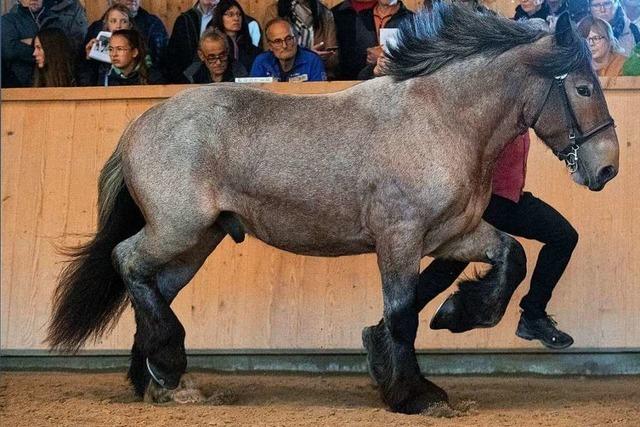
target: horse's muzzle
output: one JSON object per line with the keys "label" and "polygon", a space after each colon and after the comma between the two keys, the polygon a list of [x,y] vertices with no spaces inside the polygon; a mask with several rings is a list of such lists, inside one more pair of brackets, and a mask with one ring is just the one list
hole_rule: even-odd
{"label": "horse's muzzle", "polygon": [[614,166],[609,165],[601,168],[597,175],[595,180],[589,184],[588,188],[592,191],[599,191],[603,189],[606,183],[612,179],[617,175],[618,171]]}

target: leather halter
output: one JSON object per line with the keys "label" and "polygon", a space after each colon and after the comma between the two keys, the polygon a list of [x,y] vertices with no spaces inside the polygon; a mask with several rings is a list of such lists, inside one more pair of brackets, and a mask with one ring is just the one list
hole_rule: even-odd
{"label": "leather halter", "polygon": [[550,86],[548,90],[544,101],[534,121],[531,126],[533,128],[536,124],[550,96],[551,91],[555,84],[559,89],[563,99],[565,108],[564,109],[566,117],[570,127],[568,144],[561,151],[553,150],[553,153],[557,156],[559,160],[565,161],[567,167],[572,174],[578,170],[578,151],[580,146],[596,135],[610,127],[616,126],[614,120],[610,117],[603,123],[586,132],[582,132],[574,111],[569,100],[565,85],[565,81],[567,74],[563,75],[554,77],[554,81]]}

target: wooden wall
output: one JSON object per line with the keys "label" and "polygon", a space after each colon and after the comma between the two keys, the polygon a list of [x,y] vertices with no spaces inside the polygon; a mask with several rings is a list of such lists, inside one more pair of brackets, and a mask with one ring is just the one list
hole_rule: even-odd
{"label": "wooden wall", "polygon": [[[81,243],[96,225],[96,177],[127,123],[155,103],[180,90],[178,86],[126,88],[14,89],[2,90],[2,237],[0,345],[1,349],[41,349],[56,278],[62,267],[63,258],[56,254],[56,245]],[[251,238],[237,246],[227,238],[172,305],[187,329],[187,346],[192,349],[359,349],[361,327],[378,321],[381,313],[381,293],[374,255],[330,259],[298,256],[272,249]],[[640,348],[640,220],[640,204],[637,193],[640,182],[640,121],[636,120],[640,99],[640,79],[623,78],[606,82],[610,110],[617,123],[621,155],[620,174],[603,192],[593,193],[572,183],[565,169],[541,143],[533,143],[527,188],[553,205],[568,218],[580,232],[580,241],[573,259],[554,296],[549,312],[556,314],[561,326],[574,335],[577,348]],[[516,349],[537,347],[514,336],[518,315],[517,303],[527,287],[528,279],[517,291],[504,320],[495,328],[455,335],[428,330],[428,321],[442,298],[432,302],[422,314],[417,347],[423,349]],[[125,349],[130,347],[134,326],[129,310],[112,333],[90,349]],[[273,84],[267,87],[280,91],[336,91],[352,83]],[[539,244],[525,241],[531,272]]]}
{"label": "wooden wall", "polygon": [[[158,15],[165,25],[168,31],[171,33],[176,17],[181,13],[193,6],[196,0],[141,0],[141,6],[151,13]],[[238,0],[245,12],[262,23],[264,12],[267,6],[275,0]],[[90,23],[100,18],[108,6],[108,0],[80,0],[87,10],[87,15]],[[484,3],[488,6],[508,16],[512,16],[516,5],[512,0],[486,0]],[[416,10],[423,5],[424,0],[403,0],[406,6],[414,10]],[[15,0],[3,0],[3,11],[6,12],[13,5]],[[326,5],[331,7],[341,2],[341,0],[322,0]]]}

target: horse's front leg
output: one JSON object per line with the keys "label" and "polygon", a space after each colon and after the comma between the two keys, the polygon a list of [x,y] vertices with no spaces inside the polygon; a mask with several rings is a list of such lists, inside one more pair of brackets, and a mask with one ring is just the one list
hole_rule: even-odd
{"label": "horse's front leg", "polygon": [[417,361],[414,346],[418,325],[418,313],[416,305],[417,286],[422,244],[420,239],[422,235],[419,231],[406,226],[398,226],[384,236],[376,239],[376,248],[382,280],[384,313],[384,327],[380,328],[374,339],[376,356],[380,361],[380,388],[383,399],[393,411],[412,414],[420,412],[437,402],[447,401],[447,396],[444,391],[422,377]]}
{"label": "horse's front leg", "polygon": [[453,332],[464,332],[472,329],[495,326],[502,318],[516,288],[526,276],[526,257],[523,248],[514,238],[482,221],[474,233],[470,233],[444,247],[442,255],[449,258],[467,261],[479,261],[491,264],[491,269],[483,275],[474,280],[467,280],[460,282],[458,290],[447,298],[434,316],[430,324],[431,329],[448,329]]}

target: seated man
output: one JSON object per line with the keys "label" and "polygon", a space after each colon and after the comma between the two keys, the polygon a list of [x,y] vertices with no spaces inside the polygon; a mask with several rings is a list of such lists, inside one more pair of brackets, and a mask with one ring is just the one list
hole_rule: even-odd
{"label": "seated man", "polygon": [[219,31],[213,28],[207,28],[200,38],[199,45],[197,52],[200,61],[195,62],[184,71],[184,83],[191,83],[233,82],[236,77],[247,77],[247,70],[238,62],[233,60],[229,53],[229,47],[227,39],[225,35]]}
{"label": "seated man", "polygon": [[169,39],[164,58],[164,70],[167,80],[172,83],[178,83],[184,78],[183,73],[196,61],[200,38],[213,18],[213,10],[219,0],[198,0],[193,7],[184,12],[176,18],[171,35]]}
{"label": "seated man", "polygon": [[269,51],[261,54],[255,59],[251,72],[251,77],[272,77],[278,81],[284,82],[291,81],[326,81],[325,69],[321,58],[313,52],[297,45],[293,30],[288,21],[277,18],[267,23],[265,30]]}

